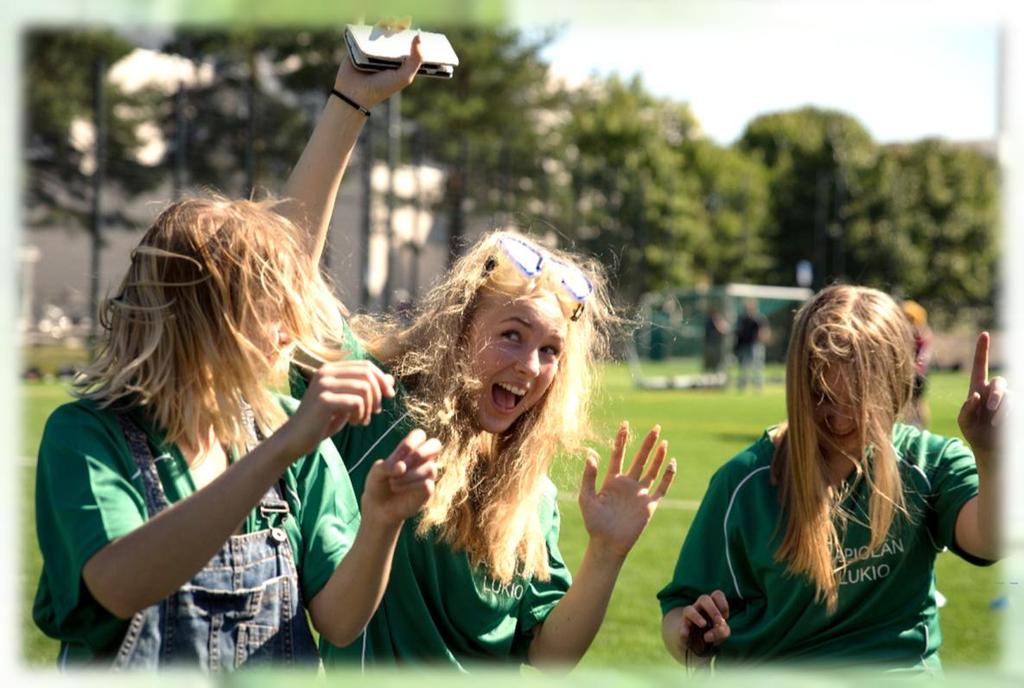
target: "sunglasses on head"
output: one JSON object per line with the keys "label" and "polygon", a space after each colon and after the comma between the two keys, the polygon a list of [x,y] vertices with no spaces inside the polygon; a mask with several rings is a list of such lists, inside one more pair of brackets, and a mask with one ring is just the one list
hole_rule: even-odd
{"label": "sunglasses on head", "polygon": [[[582,315],[585,301],[593,293],[593,285],[581,269],[556,258],[547,251],[529,242],[514,236],[505,235],[498,238],[498,243],[504,253],[526,278],[534,278],[540,274],[545,263],[549,263],[558,273],[562,288],[578,303],[569,319],[576,322]],[[485,264],[485,274],[493,270],[497,263],[492,255]]]}

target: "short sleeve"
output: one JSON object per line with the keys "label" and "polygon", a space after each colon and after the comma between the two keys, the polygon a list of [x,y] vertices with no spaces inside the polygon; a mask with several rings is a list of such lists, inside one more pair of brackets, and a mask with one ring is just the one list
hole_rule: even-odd
{"label": "short sleeve", "polygon": [[83,565],[106,544],[140,526],[146,519],[145,502],[140,490],[132,481],[130,451],[117,425],[101,419],[98,412],[80,402],[59,407],[48,419],[40,445],[36,481],[36,519],[39,544],[44,564],[34,615],[39,626],[47,634],[61,639],[80,634],[83,621],[109,615],[90,596],[81,579]]}
{"label": "short sleeve", "polygon": [[558,545],[560,526],[560,515],[554,486],[549,484],[542,501],[542,525],[545,529],[545,541],[547,549],[550,578],[544,582],[534,577],[527,586],[521,603],[516,631],[512,646],[512,654],[525,661],[535,628],[543,623],[571,586],[572,578],[560,552]]}
{"label": "short sleeve", "polygon": [[[318,367],[319,361],[299,352],[289,367],[288,375],[289,395],[296,399],[302,399],[308,387],[308,369]],[[368,358],[367,352],[345,319],[339,339],[346,360],[362,360]]]}
{"label": "short sleeve", "polygon": [[741,584],[735,573],[743,570],[744,561],[740,561],[737,552],[728,552],[728,541],[723,530],[730,492],[729,465],[725,466],[713,476],[688,531],[680,551],[671,581],[657,595],[663,616],[675,608],[690,605],[702,594],[707,594],[717,589],[723,590],[729,598],[738,597],[736,587]]}
{"label": "short sleeve", "polygon": [[346,319],[343,324],[343,329],[341,337],[342,346],[347,354],[346,358],[357,360],[367,358],[367,352],[350,326]]}
{"label": "short sleeve", "polygon": [[990,563],[966,552],[959,547],[955,539],[956,521],[963,506],[978,493],[978,478],[975,458],[970,448],[958,439],[948,439],[931,436],[928,449],[932,497],[931,501],[935,517],[935,539],[937,544],[948,548],[967,561],[978,564]]}
{"label": "short sleeve", "polygon": [[302,584],[307,603],[322,589],[353,544],[360,521],[358,505],[349,477],[332,443],[328,440],[321,443],[317,451],[306,457],[294,467],[297,495],[291,495],[294,502],[297,498],[302,546],[300,568]]}

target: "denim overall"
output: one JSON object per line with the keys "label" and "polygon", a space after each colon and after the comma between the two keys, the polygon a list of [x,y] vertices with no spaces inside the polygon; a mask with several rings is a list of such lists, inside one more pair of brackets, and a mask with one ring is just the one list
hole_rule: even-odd
{"label": "denim overall", "polygon": [[[292,548],[283,528],[274,527],[256,532],[232,536],[193,578],[164,600],[134,614],[114,661],[114,669],[152,669],[169,664],[198,667],[213,673],[235,670],[246,663],[255,664],[269,662],[277,666],[307,665],[314,669],[319,661],[317,650],[306,620]],[[169,506],[145,434],[126,417],[119,417],[141,475],[149,518]],[[289,508],[277,483],[263,497],[258,507],[263,515],[278,514],[277,525],[288,516]]]}

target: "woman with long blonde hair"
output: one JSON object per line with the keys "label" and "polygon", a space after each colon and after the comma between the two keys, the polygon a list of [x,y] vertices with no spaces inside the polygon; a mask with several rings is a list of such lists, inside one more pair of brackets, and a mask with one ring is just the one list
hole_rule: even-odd
{"label": "woman with long blonde hair", "polygon": [[939,627],[934,582],[934,556],[945,547],[979,566],[999,557],[999,465],[997,429],[1010,404],[1004,379],[988,377],[988,333],[978,338],[970,387],[958,421],[965,440],[944,438],[898,422],[906,410],[913,390],[914,352],[911,330],[897,303],[881,291],[857,286],[834,286],[822,290],[801,307],[794,322],[786,363],[786,422],[768,430],[760,440],[723,466],[713,477],[683,545],[672,582],[659,593],[663,614],[663,638],[668,651],[680,661],[703,662],[716,653],[722,662],[813,661],[832,664],[873,662],[899,668],[934,670],[938,668]]}
{"label": "woman with long blonde hair", "polygon": [[[662,471],[667,449],[656,428],[647,434],[629,466],[622,467],[629,426],[623,423],[614,441],[607,477],[598,491],[596,456],[587,457],[578,500],[590,539],[573,581],[558,549],[559,508],[548,474],[557,453],[578,453],[590,434],[588,421],[596,364],[607,352],[607,329],[615,322],[598,265],[570,253],[550,249],[514,232],[493,232],[479,239],[427,295],[409,326],[367,315],[350,320],[360,352],[396,378],[396,395],[367,426],[350,425],[333,436],[357,494],[363,489],[371,459],[386,455],[409,427],[420,426],[442,441],[435,490],[418,515],[403,527],[382,605],[356,643],[321,643],[326,666],[344,662],[385,665],[427,663],[465,667],[490,660],[570,666],[582,657],[601,624],[619,569],[675,476],[674,460]],[[346,61],[339,70],[335,90],[346,97],[332,100],[291,177],[287,192],[307,219],[311,257],[318,259],[326,237],[330,205],[365,117],[366,102],[378,102],[366,79]],[[301,396],[303,383],[297,378],[296,396]],[[411,61],[419,60],[414,42]]]}
{"label": "woman with long blonde hair", "polygon": [[[121,668],[194,667],[217,673],[253,663],[316,664],[318,659],[306,612],[323,639],[343,645],[358,635],[381,600],[401,526],[432,494],[438,442],[416,429],[370,467],[358,500],[333,446],[324,440],[345,425],[367,423],[393,391],[394,380],[365,362],[349,360],[337,337],[344,327],[343,308],[319,276],[297,229],[274,203],[201,198],[176,202],[161,213],[139,242],[118,293],[103,308],[98,356],[74,382],[75,401],[58,408],[48,419],[39,451],[36,487],[36,523],[44,565],[32,614],[43,632],[61,641],[60,663]],[[289,364],[298,350],[321,364],[301,405],[271,390],[286,386]],[[398,89],[412,77],[404,71],[381,76],[376,82],[383,91]]]}

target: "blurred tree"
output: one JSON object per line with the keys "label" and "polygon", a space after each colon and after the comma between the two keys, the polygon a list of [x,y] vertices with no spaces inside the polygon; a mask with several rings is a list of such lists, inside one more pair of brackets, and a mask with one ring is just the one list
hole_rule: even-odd
{"label": "blurred tree", "polygon": [[486,27],[444,26],[433,28],[447,35],[461,59],[451,82],[433,80],[413,86],[402,95],[402,114],[411,124],[414,142],[408,148],[446,168],[446,182],[443,203],[447,217],[450,257],[454,258],[463,248],[467,211],[491,216],[490,224],[498,226],[514,221],[521,226],[550,225],[553,216],[550,202],[553,192],[543,164],[553,153],[554,134],[564,94],[549,78],[548,70],[539,53],[553,38],[551,31],[527,36],[516,29]]}
{"label": "blurred tree", "polygon": [[814,284],[818,287],[846,275],[847,232],[851,212],[850,199],[861,193],[865,177],[876,164],[877,148],[867,131],[853,118],[840,112],[808,107],[802,109],[757,117],[747,127],[737,144],[739,150],[760,159],[770,170],[771,215],[766,234],[768,253],[774,259],[766,277],[773,283],[783,285],[795,283],[794,270],[798,260],[810,260],[814,266]]}
{"label": "blurred tree", "polygon": [[300,154],[311,127],[313,109],[281,79],[295,69],[295,59],[287,61],[297,46],[295,31],[253,29],[211,30],[188,27],[179,29],[165,47],[166,51],[180,54],[204,66],[209,76],[186,88],[182,97],[184,114],[168,104],[163,116],[166,128],[171,134],[181,125],[187,133],[184,137],[168,135],[173,142],[169,155],[177,155],[174,146],[181,146],[189,184],[196,187],[212,187],[230,195],[248,196],[256,189],[277,190]]}
{"label": "blurred tree", "polygon": [[686,142],[682,148],[684,169],[698,180],[704,220],[700,225],[702,232],[694,246],[694,269],[708,284],[725,284],[731,282],[764,282],[773,263],[763,234],[770,217],[768,172],[759,161],[733,148],[724,148],[702,138]]}
{"label": "blurred tree", "polygon": [[[69,31],[65,29],[30,30],[25,37],[24,77],[25,90],[24,139],[26,223],[30,226],[56,223],[84,227],[88,225],[92,195],[91,178],[96,169],[94,119],[95,65],[100,57],[108,68],[134,48],[131,43],[109,31]],[[104,90],[106,121],[106,187],[120,191],[126,197],[154,187],[160,179],[159,170],[138,160],[137,154],[145,142],[140,135],[140,125],[152,120],[156,95],[147,89],[128,96],[107,81]],[[108,205],[104,214],[107,221],[130,226],[133,222],[118,205]]]}
{"label": "blurred tree", "polygon": [[922,302],[934,312],[948,317],[966,308],[981,310],[982,325],[992,325],[998,282],[998,170],[995,160],[981,152],[935,138],[912,143],[884,146],[859,199],[852,208],[854,218],[849,227],[849,266],[851,278]]}
{"label": "blurred tree", "polygon": [[[452,80],[422,78],[402,94],[403,140],[401,151],[403,161],[426,160],[445,169],[445,192],[439,208],[447,220],[450,253],[453,258],[463,249],[467,212],[488,218],[489,226],[501,226],[513,221],[523,226],[552,226],[554,194],[544,167],[546,160],[550,168],[553,137],[564,93],[548,79],[547,67],[539,57],[540,50],[551,40],[551,32],[528,37],[515,30],[485,27],[431,26],[431,30],[446,33],[461,58]],[[264,57],[276,65],[281,85],[304,101],[322,104],[340,62],[346,55],[342,31],[262,32],[261,44]],[[373,158],[386,159],[386,136],[373,136]],[[382,114],[368,122],[370,127],[383,127]],[[297,159],[299,148],[289,160]]]}
{"label": "blurred tree", "polygon": [[682,145],[696,135],[696,122],[687,106],[657,99],[646,92],[638,78],[625,82],[613,76],[605,81],[592,82],[569,94],[570,117],[563,130],[565,156],[572,179],[571,229],[583,247],[601,257],[618,279],[621,296],[633,300],[643,291],[693,282],[698,273],[694,260],[700,241],[708,235],[700,179],[686,168]]}

